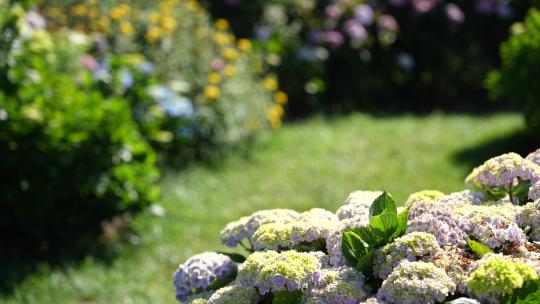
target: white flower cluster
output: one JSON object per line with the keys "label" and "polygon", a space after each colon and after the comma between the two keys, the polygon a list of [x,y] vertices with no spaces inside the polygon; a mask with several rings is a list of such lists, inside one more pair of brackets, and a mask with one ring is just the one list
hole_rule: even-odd
{"label": "white flower cluster", "polygon": [[528,160],[538,165],[540,165],[540,149],[539,149],[534,152],[530,153],[526,158]]}
{"label": "white flower cluster", "polygon": [[404,303],[417,304],[443,302],[449,294],[453,294],[457,286],[444,271],[431,263],[403,261],[389,276],[383,283],[378,292],[378,298],[387,303]]}
{"label": "white flower cluster", "polygon": [[301,301],[302,304],[354,304],[359,303],[369,295],[369,290],[364,283],[365,279],[364,275],[353,268],[347,267],[341,267],[339,268],[335,268],[323,269],[321,272],[319,282],[315,284],[306,290],[303,295]]}
{"label": "white flower cluster", "polygon": [[533,241],[540,242],[540,199],[534,202],[530,202],[523,207],[521,211],[516,217],[516,221],[523,230],[528,232],[529,238]]}
{"label": "white flower cluster", "polygon": [[173,282],[176,290],[176,298],[180,301],[186,301],[188,296],[189,296],[195,292],[208,289],[210,285],[218,281],[226,278],[235,275],[237,269],[236,265],[228,256],[212,252],[207,252],[191,257],[185,264],[181,264],[175,273],[173,278]]}
{"label": "white flower cluster", "polygon": [[[343,231],[354,228],[370,226],[370,208],[373,202],[382,192],[358,191],[349,195],[343,206],[335,213],[322,209],[314,209],[301,213],[290,210],[279,209],[260,211],[229,224],[220,232],[223,243],[233,247],[241,243],[250,252],[245,261],[237,266],[226,256],[215,253],[207,253],[193,257],[180,267],[174,278],[178,300],[191,304],[268,303],[276,293],[291,292],[301,293],[301,304],[392,304],[437,303],[452,299],[464,298],[471,303],[499,303],[501,297],[540,275],[540,248],[532,242],[540,241],[540,199],[531,202],[540,168],[535,162],[540,150],[526,160],[512,153],[494,158],[475,170],[467,179],[467,183],[481,192],[467,190],[446,195],[438,191],[428,190],[411,194],[407,200],[408,220],[405,234],[382,244],[371,253],[369,270],[362,274],[355,267],[366,269],[363,264],[349,265],[342,252]],[[510,191],[520,184],[520,194],[527,193],[525,200],[514,200],[511,195],[499,195],[502,188]],[[225,281],[220,285],[215,283],[235,275],[234,281]],[[241,242],[248,240],[250,248]],[[362,250],[350,254],[364,254]],[[522,183],[526,178],[532,184]]]}
{"label": "white flower cluster", "polygon": [[369,208],[375,199],[383,193],[380,191],[355,191],[348,196],[343,206],[338,209],[336,213],[340,220],[357,217],[365,218],[369,218]]}
{"label": "white flower cluster", "polygon": [[[300,214],[295,222],[285,224],[281,223],[272,223],[263,225],[258,228],[251,237],[251,243],[256,251],[267,250],[276,250],[293,249],[302,244],[314,250],[319,249],[316,245],[310,244],[317,241],[323,242],[329,237],[330,233],[334,231],[338,225],[338,220],[337,216],[326,210],[317,208]],[[319,247],[325,245],[323,243]]]}
{"label": "white flower cluster", "polygon": [[417,261],[421,260],[428,261],[432,261],[441,249],[436,240],[433,234],[422,232],[414,232],[398,238],[393,242],[376,251],[375,257],[373,261],[373,275],[381,279],[386,279],[399,264],[404,261]]}

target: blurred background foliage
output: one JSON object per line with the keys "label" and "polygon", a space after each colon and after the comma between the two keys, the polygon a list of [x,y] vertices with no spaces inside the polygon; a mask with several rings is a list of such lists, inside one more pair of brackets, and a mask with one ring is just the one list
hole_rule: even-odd
{"label": "blurred background foliage", "polygon": [[455,110],[478,110],[489,106],[483,86],[485,74],[499,65],[498,47],[508,37],[510,25],[521,20],[531,6],[538,5],[537,1],[468,0],[464,1],[428,0],[333,0],[321,1],[309,0],[281,1],[205,0],[213,16],[230,20],[237,36],[253,38],[255,46],[264,53],[267,66],[278,74],[283,81],[284,88],[294,102],[290,103],[287,109],[291,117],[302,117],[314,112],[341,113],[353,110],[384,111],[429,111],[434,109]]}
{"label": "blurred background foliage", "polygon": [[[0,257],[5,274],[0,291],[10,290],[34,268],[10,262],[22,259],[50,260],[58,256],[61,263],[72,252],[79,260],[103,245],[116,253],[123,252],[122,233],[134,221],[152,258],[164,265],[149,265],[143,256],[125,262],[119,279],[128,279],[139,264],[165,271],[189,253],[173,253],[182,245],[162,245],[181,239],[202,250],[212,241],[221,224],[248,211],[272,206],[275,200],[302,208],[316,205],[334,208],[346,191],[355,190],[357,178],[362,187],[395,187],[398,198],[432,180],[432,187],[453,191],[471,165],[512,149],[528,152],[537,146],[540,123],[540,17],[538,0],[200,0],[70,0],[28,1],[0,0],[0,185],[0,219],[2,250]],[[520,118],[511,114],[491,116],[490,112],[501,109],[522,111],[527,125],[524,136]],[[249,157],[224,166],[223,157],[233,152]],[[473,112],[478,116],[448,116],[428,113],[440,111]],[[19,299],[32,302],[32,288],[27,286]],[[129,232],[127,241],[134,246],[141,241],[136,232]],[[268,131],[280,128],[286,118],[290,125],[269,139]],[[156,273],[140,277],[140,287],[150,278],[161,285]],[[300,187],[312,196],[298,199],[294,195]],[[358,110],[372,115],[347,116]],[[58,302],[62,295],[51,294],[51,301]],[[118,290],[113,298],[120,301],[124,295]],[[132,216],[146,210],[138,222]],[[156,287],[156,296],[169,292]],[[150,216],[166,219],[155,224]],[[190,168],[197,161],[208,166]],[[159,203],[172,212],[170,218]],[[394,117],[405,112],[415,116]],[[360,167],[366,180],[357,176]],[[407,183],[394,177],[404,175]],[[345,113],[343,120],[331,120]],[[209,227],[201,226],[211,219]]]}

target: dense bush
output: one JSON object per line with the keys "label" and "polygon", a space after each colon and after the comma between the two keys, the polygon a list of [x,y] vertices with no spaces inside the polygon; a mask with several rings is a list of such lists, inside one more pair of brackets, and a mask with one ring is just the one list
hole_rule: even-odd
{"label": "dense bush", "polygon": [[523,23],[517,23],[512,26],[512,35],[508,41],[502,44],[500,51],[502,59],[502,65],[500,70],[489,75],[487,81],[487,85],[493,97],[503,99],[515,103],[524,111],[527,122],[531,129],[540,133],[540,87],[536,84],[540,78],[540,12],[536,9],[531,9]]}
{"label": "dense bush", "polygon": [[270,126],[279,127],[286,97],[275,84],[270,86],[264,84],[271,82],[276,83],[271,76],[268,80],[263,72],[259,56],[252,51],[251,41],[245,39],[237,40],[229,31],[226,20],[218,20],[214,25],[210,22],[203,8],[195,1],[162,0],[157,3],[144,1],[113,1],[101,2],[88,0],[84,1],[47,1],[42,8],[52,31],[67,26],[90,34],[94,39],[95,46],[85,59],[85,63],[93,73],[93,80],[103,92],[119,94],[129,100],[142,131],[155,147],[175,162],[184,163],[194,158],[227,151],[251,140],[259,133]]}
{"label": "dense bush", "polygon": [[519,20],[531,3],[527,1],[512,1],[478,0],[474,1],[402,0],[349,1],[345,0],[317,1],[250,1],[208,0],[209,6],[214,15],[227,18],[240,36],[255,37],[256,46],[266,52],[266,63],[278,73],[284,88],[294,102],[289,105],[288,113],[300,115],[316,110],[338,111],[356,109],[380,110],[386,108],[424,109],[437,108],[460,108],[480,103],[483,99],[482,83],[486,73],[498,63],[497,47],[507,36],[507,28],[515,20]]}
{"label": "dense bush", "polygon": [[100,220],[122,212],[139,210],[156,199],[159,191],[156,185],[158,171],[155,167],[156,156],[139,132],[132,118],[132,111],[124,99],[116,97],[105,97],[98,91],[87,85],[88,72],[79,65],[79,59],[89,47],[87,37],[81,33],[65,30],[51,34],[44,29],[44,20],[34,11],[25,12],[17,3],[7,8],[2,3],[0,11],[7,11],[9,22],[1,23],[2,37],[12,37],[3,47],[0,66],[0,151],[2,176],[0,186],[2,195],[0,216],[1,230],[8,232],[2,234],[3,244],[7,239],[30,246],[39,241],[64,240],[87,228],[98,230]]}
{"label": "dense bush", "polygon": [[183,303],[201,304],[266,303],[342,304],[461,303],[537,303],[540,267],[540,149],[526,158],[510,153],[492,158],[474,170],[465,180],[470,190],[447,194],[430,190],[411,194],[402,208],[398,208],[390,195],[385,192],[359,191],[350,194],[344,205],[335,212],[317,208],[303,212],[281,209],[259,211],[228,224],[221,232],[222,243],[230,247],[242,246],[249,255],[209,252],[195,255],[179,266],[173,279],[177,300]]}

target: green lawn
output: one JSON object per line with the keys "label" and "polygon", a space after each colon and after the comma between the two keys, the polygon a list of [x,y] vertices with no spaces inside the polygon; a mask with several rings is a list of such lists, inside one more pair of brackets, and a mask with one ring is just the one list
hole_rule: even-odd
{"label": "green lawn", "polygon": [[159,203],[167,212],[163,218],[146,213],[139,216],[132,222],[136,234],[129,238],[133,244],[118,245],[119,256],[108,265],[89,257],[81,265],[69,265],[63,269],[50,269],[44,265],[15,288],[14,292],[2,300],[8,303],[175,303],[171,278],[176,266],[192,254],[207,250],[226,249],[219,245],[219,230],[228,222],[263,208],[288,208],[304,210],[314,207],[323,207],[334,211],[351,191],[361,189],[370,190],[385,189],[402,203],[410,192],[431,188],[449,192],[463,189],[463,179],[473,165],[481,161],[478,157],[501,152],[491,148],[504,149],[514,133],[523,128],[522,118],[516,114],[500,114],[477,117],[465,115],[433,115],[422,117],[409,116],[378,118],[358,114],[330,121],[320,118],[289,125],[264,137],[255,147],[249,159],[238,155],[230,157],[214,167],[194,167],[178,174],[169,174],[162,183],[163,197]]}

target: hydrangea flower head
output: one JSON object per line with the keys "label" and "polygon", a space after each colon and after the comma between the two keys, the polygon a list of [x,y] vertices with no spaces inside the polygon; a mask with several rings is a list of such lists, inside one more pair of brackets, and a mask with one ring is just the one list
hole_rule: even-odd
{"label": "hydrangea flower head", "polygon": [[431,263],[403,261],[388,277],[383,283],[377,294],[378,299],[386,303],[404,303],[417,304],[443,302],[449,294],[453,294],[456,288],[454,283],[443,270]]}
{"label": "hydrangea flower head", "polygon": [[407,233],[418,232],[426,232],[434,235],[440,246],[464,246],[466,243],[466,239],[471,230],[470,220],[454,212],[456,206],[468,205],[466,203],[448,198],[448,202],[436,201],[418,201],[413,203],[409,211],[409,217]]}
{"label": "hydrangea flower head", "polygon": [[437,200],[445,196],[445,194],[439,191],[435,190],[422,190],[424,191],[417,192],[410,195],[409,196],[406,201],[405,206],[409,207],[415,202],[423,200],[431,201],[432,200]]}
{"label": "hydrangea flower head", "polygon": [[236,304],[240,303],[251,304],[255,304],[259,302],[260,296],[257,292],[255,288],[251,287],[246,287],[239,285],[231,285],[222,288],[213,293],[213,294],[208,300],[205,304]]}
{"label": "hydrangea flower head", "polygon": [[[301,244],[309,247],[314,241],[325,241],[332,231],[338,226],[339,222],[337,216],[329,211],[316,208],[300,214],[297,221],[288,224],[278,223],[265,224],[258,228],[252,236],[250,240],[255,250],[259,251],[264,250],[275,250],[292,249]],[[312,250],[318,250],[317,246],[313,246]]]}
{"label": "hydrangea flower head", "polygon": [[320,281],[305,291],[302,297],[301,304],[354,304],[359,303],[366,298],[368,294],[365,289],[366,287],[364,284],[365,277],[361,273],[354,269],[349,267],[342,267],[338,268],[322,269],[320,277]]}
{"label": "hydrangea flower head", "polygon": [[540,242],[540,199],[533,202],[531,202],[524,206],[520,213],[516,217],[516,221],[519,226],[523,229],[529,230],[529,238],[533,241]]}
{"label": "hydrangea flower head", "polygon": [[222,243],[230,247],[236,247],[242,240],[251,238],[257,229],[263,225],[271,223],[278,223],[285,224],[293,222],[297,220],[299,216],[298,212],[292,210],[282,209],[273,209],[271,210],[264,210],[256,212],[250,216],[244,217],[237,221],[227,224],[225,228],[221,231],[220,235]]}
{"label": "hydrangea flower head", "polygon": [[473,206],[458,208],[454,212],[461,214],[471,222],[472,229],[469,233],[482,243],[493,249],[498,248],[506,244],[511,243],[520,246],[524,245],[526,241],[526,237],[523,231],[514,221],[521,207],[508,203],[499,203],[489,206],[484,205],[478,206]]}
{"label": "hydrangea flower head", "polygon": [[540,165],[540,149],[537,150],[529,154],[526,158],[528,160],[538,165]]}
{"label": "hydrangea flower head", "polygon": [[226,278],[235,274],[237,269],[236,265],[228,256],[212,252],[206,252],[194,256],[187,260],[186,263],[180,265],[173,277],[173,282],[176,289],[176,298],[181,302],[186,301],[188,296],[197,291],[208,289],[212,283]]}
{"label": "hydrangea flower head", "polygon": [[386,279],[391,272],[403,261],[417,261],[423,259],[432,260],[441,249],[436,240],[434,235],[423,232],[413,232],[396,239],[392,242],[377,250],[373,262],[373,274],[380,279]]}
{"label": "hydrangea flower head", "polygon": [[502,295],[511,293],[513,289],[520,288],[525,281],[538,278],[536,272],[530,267],[520,262],[516,262],[510,261],[499,255],[491,254],[487,254],[479,264],[478,268],[472,272],[468,280],[467,285],[472,291],[476,295],[494,302],[498,300]]}
{"label": "hydrangea flower head", "polygon": [[262,295],[270,291],[277,292],[286,289],[290,291],[307,288],[310,283],[317,282],[320,276],[320,272],[324,255],[322,252],[317,252],[303,253],[291,250],[279,253],[275,251],[256,252],[249,256],[244,263],[240,265],[237,280],[242,285],[248,287],[256,287]]}
{"label": "hydrangea flower head", "polygon": [[529,181],[534,185],[540,181],[540,167],[531,161],[523,158],[519,155],[515,153],[508,153],[493,158],[487,161],[482,165],[474,169],[472,173],[466,178],[466,183],[468,187],[482,191],[486,193],[490,193],[495,190],[502,189],[511,194],[513,187],[517,186],[519,181]]}
{"label": "hydrangea flower head", "polygon": [[374,200],[380,196],[384,192],[380,191],[355,191],[348,196],[343,206],[338,209],[336,213],[340,220],[357,216],[361,216],[369,219],[369,209]]}
{"label": "hydrangea flower head", "polygon": [[326,247],[329,257],[329,264],[333,266],[344,266],[348,264],[345,258],[342,253],[341,248],[343,232],[349,229],[360,227],[365,227],[369,225],[369,216],[358,215],[354,217],[345,219],[339,222],[339,224],[331,231],[326,240]]}

